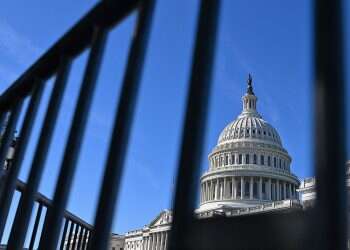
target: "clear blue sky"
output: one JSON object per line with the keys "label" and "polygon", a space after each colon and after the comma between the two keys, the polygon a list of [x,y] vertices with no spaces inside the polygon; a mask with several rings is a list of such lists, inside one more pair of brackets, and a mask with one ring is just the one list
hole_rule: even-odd
{"label": "clear blue sky", "polygon": [[[293,159],[292,170],[301,178],[313,175],[312,166],[312,94],[311,90],[312,74],[312,62],[311,1],[250,0],[226,1],[222,5],[209,118],[205,148],[205,153],[201,167],[203,172],[207,167],[207,155],[215,145],[220,131],[241,112],[241,98],[246,88],[245,83],[248,72],[253,75],[255,92],[258,97],[258,110],[279,132],[284,146]],[[159,0],[157,4],[141,87],[123,179],[116,219],[112,231],[119,233],[142,226],[150,222],[162,209],[170,208],[184,107],[199,0],[181,0],[171,1]],[[89,120],[70,199],[68,209],[88,221],[92,222],[106,151],[115,105],[118,99],[120,83],[135,19],[133,15],[110,34]],[[0,93],[4,90],[96,2],[92,0],[30,1],[8,0],[3,2],[0,11]],[[40,189],[47,196],[52,197],[58,169],[86,59],[88,53],[83,53],[74,63],[63,105],[59,118]],[[45,111],[42,107],[20,175],[25,181],[35,145],[40,122]],[[47,102],[52,84],[50,80],[46,89],[43,102]]]}

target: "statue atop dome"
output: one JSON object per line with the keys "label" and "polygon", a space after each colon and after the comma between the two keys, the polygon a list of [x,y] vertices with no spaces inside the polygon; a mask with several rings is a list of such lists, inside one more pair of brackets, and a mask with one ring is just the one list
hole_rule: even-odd
{"label": "statue atop dome", "polygon": [[253,82],[251,74],[249,72],[248,76],[247,85],[248,83],[247,94],[254,95],[252,84],[252,80]]}

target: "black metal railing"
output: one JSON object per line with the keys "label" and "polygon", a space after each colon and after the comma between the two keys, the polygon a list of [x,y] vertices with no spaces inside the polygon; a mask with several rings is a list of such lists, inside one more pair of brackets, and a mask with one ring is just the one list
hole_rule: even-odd
{"label": "black metal railing", "polygon": [[[8,249],[22,249],[33,207],[38,195],[38,189],[61,103],[72,60],[87,48],[90,52],[62,161],[53,199],[47,209],[43,230],[40,236],[39,249],[44,250],[56,249],[60,241],[60,233],[66,215],[66,221],[63,227],[68,243],[86,245],[87,234],[79,234],[80,228],[89,231],[89,249],[106,249],[109,241],[111,226],[123,171],[124,161],[134,110],[154,6],[154,0],[106,0],[100,2],[0,96],[0,128],[8,114],[9,118],[0,146],[0,166],[3,166],[8,149],[25,99],[30,99],[19,135],[13,162],[6,175],[2,171],[3,181],[0,196],[0,236],[2,236],[17,183],[18,176],[46,81],[55,74],[56,78],[32,162],[27,183],[22,192],[8,242]],[[219,217],[197,220],[193,215],[197,187],[193,184],[198,179],[206,122],[207,107],[209,99],[220,4],[220,0],[202,0],[200,8],[188,93],[178,167],[177,182],[173,209],[174,217],[169,245],[170,249],[346,249],[345,148],[344,140],[346,133],[345,121],[342,24],[341,1],[315,0],[314,79],[315,111],[315,163],[318,199],[315,208],[306,212],[298,211],[285,214],[256,215],[230,218]],[[67,217],[65,212],[87,119],[103,55],[104,47],[109,31],[134,10],[138,12],[138,19],[135,33],[130,48],[119,101],[117,105],[113,129],[98,200],[93,229],[71,217]]]}
{"label": "black metal railing", "polygon": [[[63,231],[60,235],[59,240],[60,249],[69,249],[68,246],[72,249],[81,250],[85,250],[87,246],[88,241],[93,229],[93,226],[87,223],[78,217],[68,211],[64,211],[63,215],[64,225]],[[33,250],[35,245],[40,239],[39,224],[41,219],[45,217],[44,210],[48,211],[52,206],[52,201],[45,196],[40,193],[36,193],[34,201],[37,205],[37,209],[34,218],[34,223],[32,231],[30,235],[29,247],[28,248],[29,250]],[[25,190],[27,185],[23,182],[18,180],[16,184],[16,189],[21,195]]]}

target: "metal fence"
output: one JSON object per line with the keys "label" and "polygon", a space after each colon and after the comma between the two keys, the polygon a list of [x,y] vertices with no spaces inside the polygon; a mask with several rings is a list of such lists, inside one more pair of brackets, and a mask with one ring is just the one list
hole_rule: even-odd
{"label": "metal fence", "polygon": [[[0,128],[8,114],[9,118],[0,146],[0,167],[4,163],[22,108],[25,97],[30,99],[19,136],[13,162],[5,176],[2,168],[3,183],[0,195],[0,236],[2,236],[13,196],[16,189],[18,176],[46,81],[50,77],[57,75],[31,166],[28,181],[23,188],[8,242],[8,249],[22,249],[34,203],[39,202],[38,189],[65,88],[72,60],[87,48],[90,52],[61,165],[53,199],[50,203],[38,203],[47,207],[44,225],[40,238],[39,249],[48,250],[57,248],[64,218],[66,218],[63,230],[67,233],[68,222],[72,220],[68,235],[68,242],[70,237],[86,237],[77,233],[76,228],[83,227],[91,233],[88,243],[88,249],[106,249],[109,241],[111,227],[123,170],[123,166],[134,110],[154,6],[154,0],[108,0],[100,2],[0,96]],[[211,76],[219,13],[220,0],[202,0],[198,20],[196,38],[192,61],[181,147],[178,162],[177,182],[173,208],[174,218],[169,245],[169,249],[346,249],[346,204],[345,181],[345,121],[341,0],[314,0],[314,13],[315,49],[314,53],[315,137],[315,161],[318,197],[315,208],[306,212],[300,211],[283,214],[254,215],[230,218],[211,218],[198,220],[192,215],[195,207],[196,188],[192,184],[199,174],[198,168],[201,156],[211,82]],[[94,91],[108,32],[134,10],[138,13],[137,27],[131,44],[119,100],[116,110],[114,125],[98,201],[93,229],[74,218],[67,216],[65,209],[72,185],[72,181],[90,107],[91,97]],[[86,243],[84,239],[76,242]]]}
{"label": "metal fence", "polygon": [[[68,211],[64,211],[63,215],[64,225],[62,233],[59,238],[59,249],[68,249],[67,245],[73,250],[86,250],[90,235],[93,229],[93,226],[87,223],[78,217]],[[33,250],[36,242],[38,239],[39,232],[38,234],[40,220],[45,216],[45,208],[47,212],[52,206],[52,201],[45,196],[40,193],[36,193],[34,202],[38,205],[36,211],[34,218],[34,223],[32,231],[30,235],[29,247],[28,248],[29,250]],[[21,181],[17,181],[16,186],[16,190],[22,194],[26,188],[26,184]]]}

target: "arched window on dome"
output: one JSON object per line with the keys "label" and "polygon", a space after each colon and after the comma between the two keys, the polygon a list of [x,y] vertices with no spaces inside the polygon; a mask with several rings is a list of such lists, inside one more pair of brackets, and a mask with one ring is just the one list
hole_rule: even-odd
{"label": "arched window on dome", "polygon": [[267,158],[267,162],[268,166],[271,166],[271,156],[268,156]]}
{"label": "arched window on dome", "polygon": [[282,168],[282,162],[280,158],[279,161],[279,168]]}
{"label": "arched window on dome", "polygon": [[260,164],[262,165],[266,164],[264,162],[264,155],[261,155],[260,158]]}
{"label": "arched window on dome", "polygon": [[277,160],[275,156],[274,158],[274,166],[276,169],[277,165]]}
{"label": "arched window on dome", "polygon": [[246,164],[250,164],[250,159],[249,154],[246,154],[245,157],[245,162]]}
{"label": "arched window on dome", "polygon": [[242,154],[239,154],[238,160],[238,164],[242,164]]}
{"label": "arched window on dome", "polygon": [[253,159],[253,164],[257,164],[257,156],[258,155],[254,154]]}
{"label": "arched window on dome", "polygon": [[229,156],[227,153],[225,156],[225,165],[227,166],[229,163]]}

